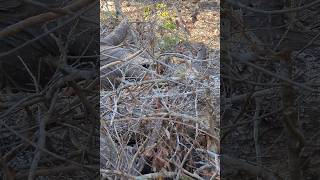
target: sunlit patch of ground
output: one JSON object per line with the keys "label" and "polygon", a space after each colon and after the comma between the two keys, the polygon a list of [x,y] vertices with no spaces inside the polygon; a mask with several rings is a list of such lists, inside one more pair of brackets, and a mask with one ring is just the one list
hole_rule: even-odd
{"label": "sunlit patch of ground", "polygon": [[[220,45],[219,42],[220,30],[219,32],[220,26],[220,16],[219,7],[212,6],[216,0],[210,0],[206,1],[200,1],[203,2],[207,2],[208,6],[203,7],[199,10],[199,14],[197,16],[197,20],[194,24],[192,21],[192,15],[197,4],[196,4],[191,1],[183,1],[180,7],[181,11],[182,18],[185,22],[187,28],[190,33],[190,36],[188,36],[188,40],[192,43],[203,43],[209,47],[213,49],[219,49]],[[122,3],[122,10],[125,15],[132,21],[143,21],[143,16],[144,8],[153,3],[149,3],[152,1],[144,1],[146,2],[138,1],[126,1]],[[112,15],[115,15],[115,10],[114,6],[113,1],[108,1],[108,4],[102,2],[101,9],[101,21],[104,21],[106,17],[106,11],[110,11]]]}

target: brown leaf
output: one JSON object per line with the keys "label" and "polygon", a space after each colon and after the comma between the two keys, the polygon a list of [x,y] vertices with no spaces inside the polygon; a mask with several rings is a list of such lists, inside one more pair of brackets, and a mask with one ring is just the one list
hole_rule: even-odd
{"label": "brown leaf", "polygon": [[165,160],[169,155],[169,153],[166,148],[162,147],[158,147],[158,151],[154,158],[153,158],[152,162],[152,166],[156,172],[157,171],[160,170],[164,168],[168,167],[169,163]]}

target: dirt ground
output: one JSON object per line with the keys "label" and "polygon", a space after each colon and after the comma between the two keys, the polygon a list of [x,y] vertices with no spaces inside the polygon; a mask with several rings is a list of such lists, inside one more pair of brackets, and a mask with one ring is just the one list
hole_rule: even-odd
{"label": "dirt ground", "polygon": [[[220,21],[219,0],[208,0],[206,1],[182,1],[180,7],[182,18],[185,22],[186,27],[190,34],[189,35],[188,40],[192,43],[198,44],[199,43],[203,43],[209,47],[219,49],[220,45],[219,43],[220,31]],[[143,21],[143,14],[144,8],[153,3],[146,1],[145,2],[129,0],[122,3],[122,10],[125,15],[132,21]],[[101,14],[101,19],[103,23],[107,18],[104,10],[110,9],[109,10],[114,12],[115,10],[113,1],[109,1],[105,4],[102,0],[101,5],[102,9]],[[192,17],[198,6],[199,8],[197,17],[197,21],[193,22]],[[173,4],[177,1],[165,1],[169,4]],[[173,9],[169,12],[174,13]]]}

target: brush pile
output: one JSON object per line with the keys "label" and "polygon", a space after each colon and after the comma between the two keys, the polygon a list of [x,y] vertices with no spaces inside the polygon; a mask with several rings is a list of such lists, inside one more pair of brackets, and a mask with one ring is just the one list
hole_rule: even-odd
{"label": "brush pile", "polygon": [[[158,179],[165,178],[188,179],[211,179],[219,178],[220,167],[219,161],[219,54],[217,50],[208,49],[203,44],[196,47],[194,52],[182,43],[181,48],[185,48],[184,53],[173,51],[169,53],[153,54],[149,45],[134,44],[142,41],[137,34],[136,26],[125,18],[114,27],[105,27],[101,29],[101,38],[100,78],[102,86],[100,93],[100,116],[101,120],[100,139],[101,172],[103,179]],[[151,32],[152,26],[146,23],[145,30]]]}

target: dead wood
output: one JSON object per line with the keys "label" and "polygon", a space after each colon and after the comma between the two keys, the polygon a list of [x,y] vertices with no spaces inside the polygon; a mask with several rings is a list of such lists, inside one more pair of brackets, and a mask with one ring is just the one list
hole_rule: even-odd
{"label": "dead wood", "polygon": [[127,34],[129,29],[129,24],[127,19],[123,19],[119,25],[108,35],[100,40],[101,44],[103,45],[116,46],[123,42],[126,37]]}
{"label": "dead wood", "polygon": [[[63,14],[60,14],[52,12],[47,12],[49,13],[44,13],[39,15],[33,16],[23,20],[15,24],[11,25],[0,31],[0,38],[11,36],[18,33],[19,32],[23,31],[25,28],[41,23],[53,20],[63,16]],[[67,11],[72,11],[80,9],[94,2],[96,0],[81,0],[83,1],[78,1],[70,5],[63,8],[61,9]]]}
{"label": "dead wood", "polygon": [[226,155],[223,155],[221,158],[221,162],[225,163],[222,165],[225,166],[231,166],[227,169],[232,169],[242,171],[244,171],[250,174],[258,177],[262,177],[265,180],[283,180],[278,175],[263,168],[264,167],[259,167],[258,165],[254,165],[249,163],[244,160],[233,158]]}
{"label": "dead wood", "polygon": [[153,61],[142,56],[143,52],[142,51],[138,51],[134,53],[133,51],[125,48],[118,47],[117,45],[121,44],[126,38],[130,27],[127,19],[123,19],[121,22],[110,34],[103,38],[101,38],[100,49],[100,73],[101,87],[104,89],[116,88],[120,83],[122,78],[128,77],[132,78],[141,79],[146,72],[141,65],[149,64]]}

